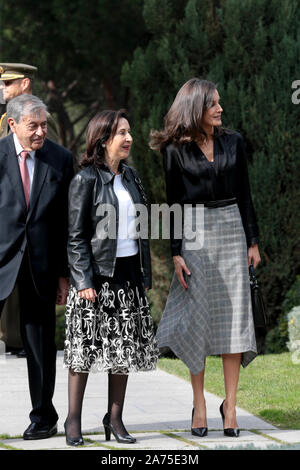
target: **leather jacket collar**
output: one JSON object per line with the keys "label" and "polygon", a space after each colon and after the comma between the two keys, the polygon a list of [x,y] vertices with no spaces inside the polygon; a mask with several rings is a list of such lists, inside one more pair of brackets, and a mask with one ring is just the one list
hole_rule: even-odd
{"label": "leather jacket collar", "polygon": [[[115,174],[109,167],[106,163],[103,163],[100,167],[96,167],[101,176],[102,180],[104,184],[111,182],[115,175]],[[127,173],[129,168],[126,164],[121,161],[120,160],[119,166],[119,170],[122,176],[122,181],[124,177],[129,181],[129,178]]]}

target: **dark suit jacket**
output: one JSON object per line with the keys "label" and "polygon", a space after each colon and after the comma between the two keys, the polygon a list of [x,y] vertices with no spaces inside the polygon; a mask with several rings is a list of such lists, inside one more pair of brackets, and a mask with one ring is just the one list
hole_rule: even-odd
{"label": "dark suit jacket", "polygon": [[7,298],[13,289],[26,247],[28,252],[32,274],[36,289],[42,298],[54,300],[56,293],[58,277],[68,277],[67,251],[66,253],[67,237],[68,186],[73,176],[73,161],[71,152],[59,145],[47,139],[42,148],[35,153],[35,168],[28,212],[27,211],[20,171],[12,134],[0,140],[0,300]]}

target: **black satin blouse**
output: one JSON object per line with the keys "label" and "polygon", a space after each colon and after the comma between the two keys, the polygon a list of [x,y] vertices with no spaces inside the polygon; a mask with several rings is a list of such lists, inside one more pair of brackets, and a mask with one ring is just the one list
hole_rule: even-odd
{"label": "black satin blouse", "polygon": [[[169,205],[176,203],[183,204],[193,204],[208,201],[214,201],[236,197],[242,220],[248,247],[258,242],[259,232],[252,200],[248,175],[247,163],[242,135],[233,131],[226,131],[222,134],[214,137],[214,162],[209,162],[195,141],[178,146],[172,143],[163,150],[163,158],[166,181],[167,201]],[[175,239],[173,235],[171,216],[171,251],[173,256],[181,254],[182,239]]]}

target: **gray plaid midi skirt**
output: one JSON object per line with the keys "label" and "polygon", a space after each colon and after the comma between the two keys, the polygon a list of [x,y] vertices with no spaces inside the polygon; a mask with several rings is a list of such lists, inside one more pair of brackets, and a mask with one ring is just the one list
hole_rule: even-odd
{"label": "gray plaid midi skirt", "polygon": [[158,346],[161,352],[169,349],[186,364],[192,374],[197,375],[204,367],[206,356],[233,353],[242,353],[242,363],[243,367],[247,366],[257,355],[255,332],[253,320],[249,279],[247,249],[246,240],[238,205],[234,204],[224,207],[212,208],[202,207],[202,228],[200,239],[202,238],[200,245],[194,248],[190,237],[183,236],[182,255],[192,276],[185,276],[188,287],[187,291],[181,286],[175,273],[174,274],[166,304],[156,335]]}

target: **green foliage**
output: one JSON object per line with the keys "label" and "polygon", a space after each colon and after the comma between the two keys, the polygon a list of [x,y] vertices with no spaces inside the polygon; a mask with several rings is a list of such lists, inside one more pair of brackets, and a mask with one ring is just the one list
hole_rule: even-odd
{"label": "green foliage", "polygon": [[287,293],[282,305],[283,312],[279,315],[278,321],[274,328],[269,331],[266,337],[265,348],[266,353],[279,353],[287,351],[287,342],[289,338],[288,327],[288,315],[291,310],[295,307],[300,306],[300,275],[297,275],[296,280]]}
{"label": "green foliage", "polygon": [[[88,121],[99,110],[105,108],[118,108],[126,106],[126,97],[120,84],[121,68],[125,60],[129,60],[138,44],[144,45],[147,39],[142,13],[143,0],[101,0],[89,1],[75,0],[68,2],[61,0],[49,0],[45,2],[37,2],[33,0],[15,0],[13,8],[7,3],[1,1],[0,12],[0,62],[21,62],[38,66],[38,77],[44,86],[38,90],[47,102],[50,112],[54,113],[60,127],[61,143],[73,150],[84,140],[83,134]],[[79,129],[75,127],[78,122],[82,123]]]}
{"label": "green foliage", "polygon": [[[145,22],[153,36],[145,49],[139,48],[135,51],[133,61],[124,65],[122,72],[122,82],[130,91],[130,106],[134,123],[134,134],[135,140],[134,153],[136,166],[143,176],[143,181],[147,188],[151,200],[156,202],[165,200],[162,163],[161,156],[149,150],[148,144],[150,128],[160,128],[163,123],[163,119],[180,86],[193,75],[206,75],[208,68],[208,64],[213,50],[218,47],[218,36],[215,32],[215,28],[209,29],[207,21],[211,7],[212,2],[207,0],[201,2],[194,0],[180,2],[181,8],[170,8],[170,1],[146,0],[144,4]],[[156,27],[156,20],[161,27]]]}
{"label": "green foliage", "polygon": [[267,333],[265,340],[265,346],[264,350],[266,354],[279,354],[288,350],[286,345],[288,333],[287,332],[287,320],[285,315],[281,315],[278,320],[278,324]]}
{"label": "green foliage", "polygon": [[99,92],[99,86],[105,77],[118,80],[121,65],[128,57],[128,52],[137,46],[137,39],[143,43],[144,25],[142,15],[142,0],[100,0],[92,2],[77,0],[67,3],[61,0],[50,0],[46,2],[37,2],[33,0],[16,0],[14,4],[14,15],[12,15],[10,6],[6,4],[1,5],[2,33],[2,40],[5,44],[1,51],[1,60],[31,63],[36,64],[39,68],[39,75],[45,80],[53,80],[63,88],[76,80],[83,96],[87,97],[87,92],[94,86],[94,95]]}
{"label": "green foliage", "polygon": [[[161,202],[165,200],[165,190],[161,156],[149,150],[148,144],[150,128],[160,129],[163,125],[163,119],[179,88],[186,80],[194,76],[211,80],[217,83],[223,109],[223,124],[242,133],[245,138],[252,192],[260,229],[260,250],[262,261],[258,274],[266,302],[271,329],[273,329],[282,310],[282,303],[299,270],[300,262],[299,236],[300,232],[299,204],[300,198],[300,160],[298,156],[300,139],[298,128],[299,108],[291,102],[291,83],[300,77],[300,10],[297,0],[286,2],[279,0],[222,0],[218,1],[194,0],[182,1],[180,9],[170,9],[170,1],[144,0],[145,23],[151,35],[147,47],[136,49],[132,61],[125,64],[122,71],[122,82],[130,91],[130,106],[134,120],[135,139],[134,156],[135,163],[145,183],[152,202]],[[164,263],[169,253],[159,259]],[[277,336],[281,330],[271,333]]]}
{"label": "green foliage", "polygon": [[298,306],[300,305],[300,275],[297,275],[294,283],[287,293],[284,301],[282,304],[283,309],[284,313],[288,313],[293,307]]}

